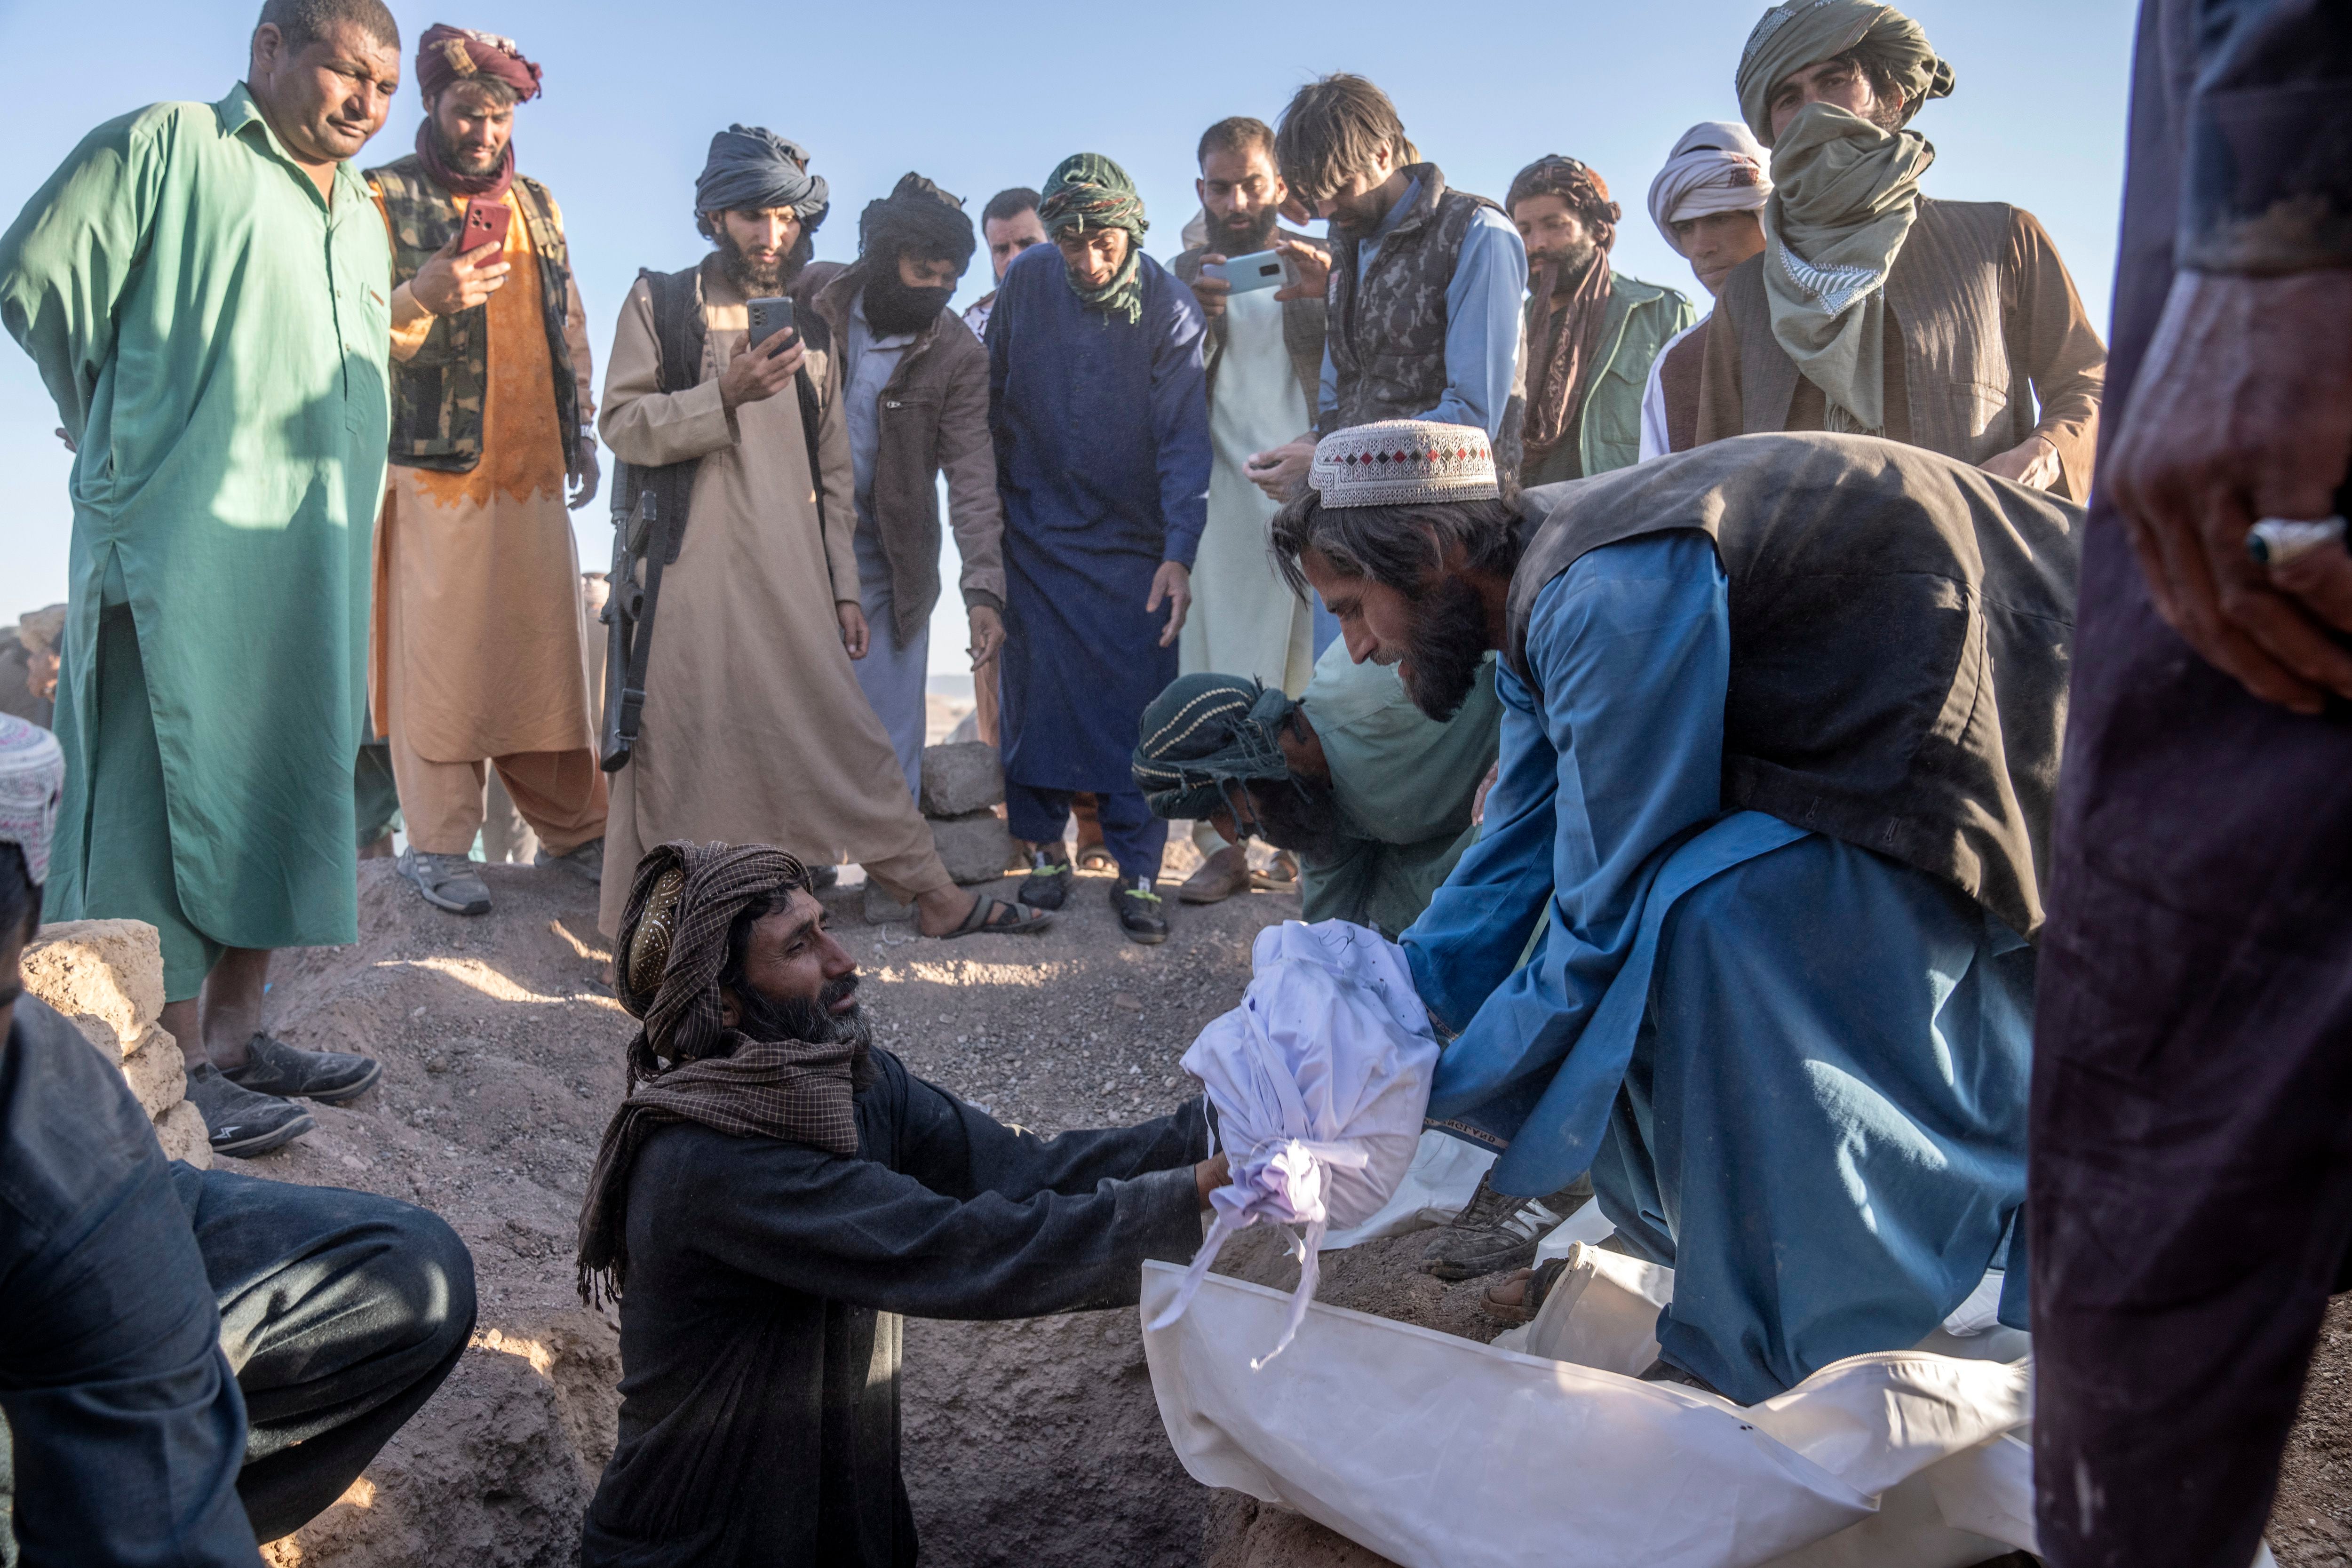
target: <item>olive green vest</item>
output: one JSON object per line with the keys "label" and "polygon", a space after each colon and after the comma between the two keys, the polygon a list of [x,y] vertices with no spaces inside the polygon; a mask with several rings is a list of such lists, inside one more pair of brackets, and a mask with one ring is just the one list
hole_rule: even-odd
{"label": "olive green vest", "polygon": [[[436,318],[421,348],[410,360],[392,362],[391,463],[454,473],[471,470],[480,460],[484,443],[483,411],[489,372],[486,305]],[[552,196],[540,183],[518,174],[512,186],[530,242],[536,253],[557,416],[567,472],[577,471],[578,391],[565,333],[571,272]],[[458,229],[464,208],[426,174],[415,153],[366,174],[390,217],[394,287],[411,279]]]}

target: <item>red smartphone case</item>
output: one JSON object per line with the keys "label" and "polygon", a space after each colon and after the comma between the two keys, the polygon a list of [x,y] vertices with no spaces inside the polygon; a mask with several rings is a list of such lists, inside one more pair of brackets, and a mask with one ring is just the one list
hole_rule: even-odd
{"label": "red smartphone case", "polygon": [[511,211],[503,202],[477,197],[468,202],[464,217],[465,237],[458,247],[460,254],[472,252],[485,244],[495,243],[502,247],[507,237],[511,219]]}

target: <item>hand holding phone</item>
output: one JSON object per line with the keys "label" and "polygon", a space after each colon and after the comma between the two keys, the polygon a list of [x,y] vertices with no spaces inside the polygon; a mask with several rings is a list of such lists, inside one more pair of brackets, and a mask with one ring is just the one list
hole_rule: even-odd
{"label": "hand holding phone", "polygon": [[761,297],[752,299],[747,302],[748,336],[746,347],[756,349],[778,333],[794,331],[794,305],[788,297]]}
{"label": "hand holding phone", "polygon": [[465,210],[458,247],[460,255],[478,251],[484,245],[494,245],[503,250],[511,221],[511,209],[500,199],[477,195],[470,199]]}
{"label": "hand holding phone", "polygon": [[730,361],[719,379],[722,405],[730,411],[746,403],[764,401],[782,390],[803,365],[806,353],[793,325],[793,301],[780,297],[761,297],[748,301],[746,342]]}
{"label": "hand holding phone", "polygon": [[457,233],[426,261],[406,286],[416,308],[434,315],[448,315],[483,304],[504,282],[511,268],[500,258],[512,212],[501,202],[487,202],[478,196],[469,202]]}

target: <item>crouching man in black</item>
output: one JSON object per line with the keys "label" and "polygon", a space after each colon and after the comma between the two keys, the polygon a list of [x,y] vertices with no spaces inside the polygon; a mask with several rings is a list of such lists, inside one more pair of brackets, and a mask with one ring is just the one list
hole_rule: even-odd
{"label": "crouching man in black", "polygon": [[38,924],[47,849],[64,765],[55,739],[30,725],[0,716],[0,1563],[254,1568],[257,1543],[286,1536],[333,1502],[442,1382],[467,1344],[476,1312],[471,1258],[449,1226],[425,1210],[370,1194],[199,1170],[164,1159],[151,1123],[118,1070],[55,1011],[22,991],[20,956]]}
{"label": "crouching man in black", "polygon": [[996,1320],[1136,1303],[1143,1259],[1182,1259],[1197,1249],[1208,1193],[1226,1181],[1202,1102],[1139,1127],[1036,1138],[923,1081],[867,1039],[853,961],[829,934],[803,865],[768,847],[665,845],[641,862],[618,932],[615,989],[643,1027],[629,1047],[633,1091],[608,1126],[582,1218],[582,1293],[619,1298],[623,1373],[618,1446],[586,1515],[583,1568],[908,1568],[917,1539],[899,1468],[899,1315]]}

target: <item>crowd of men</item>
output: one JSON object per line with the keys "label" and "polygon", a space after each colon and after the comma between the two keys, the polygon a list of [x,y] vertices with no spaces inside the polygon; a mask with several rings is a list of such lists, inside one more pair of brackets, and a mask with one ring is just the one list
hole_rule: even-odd
{"label": "crowd of men", "polygon": [[[42,919],[135,918],[160,932],[165,1011],[216,1155],[277,1149],[380,1078],[373,1059],[290,1046],[261,1026],[271,951],[356,939],[356,860],[401,823],[400,878],[453,917],[491,910],[476,844],[528,830],[544,871],[597,884],[619,1002],[640,1025],[580,1224],[582,1294],[619,1304],[620,1442],[586,1516],[585,1563],[914,1563],[898,1433],[898,1313],[1006,1318],[1135,1301],[1141,1259],[1188,1256],[1228,1163],[1205,1110],[1046,1141],[998,1122],[875,1047],[817,894],[841,864],[864,868],[870,911],[940,940],[1043,931],[1095,866],[1129,940],[1167,939],[1160,871],[1171,821],[1202,852],[1181,902],[1274,889],[1395,939],[1444,1038],[1429,1125],[1496,1158],[1421,1265],[1524,1321],[1560,1276],[1531,1266],[1545,1234],[1595,1198],[1621,1250],[1676,1270],[1648,1378],[1754,1404],[1852,1354],[1915,1345],[1997,1269],[2003,1322],[2036,1332],[2040,1550],[2062,1566],[2251,1562],[2326,1298],[2352,1278],[2347,1172],[2352,572],[2341,516],[2352,437],[2352,24],[2316,0],[2144,0],[2115,316],[2116,409],[2101,432],[2109,358],[2046,231],[2020,207],[1927,195],[1935,149],[1912,121],[1957,83],[1916,22],[1875,0],[1788,0],[1763,14],[1732,69],[1738,113],[1672,141],[1645,205],[1712,304],[1613,267],[1622,204],[1579,158],[1535,157],[1497,202],[1454,188],[1372,81],[1337,74],[1201,134],[1195,216],[1165,266],[1128,170],[1086,151],[979,210],[914,172],[861,209],[854,261],[813,261],[833,195],[800,143],[745,123],[718,131],[689,200],[702,257],[650,256],[622,305],[600,391],[555,194],[519,170],[513,130],[543,74],[509,38],[436,24],[412,61],[426,113],[407,156],[358,169],[404,80],[400,32],[380,0],[266,0],[245,79],[216,103],[157,104],[92,132],[0,238],[0,318],[39,368],[77,456],[69,601],[25,620],[0,676],[0,1392],[16,1549],[27,1563],[241,1562],[327,1506],[448,1373],[473,1324],[471,1260],[437,1217],[391,1200],[166,1164],[129,1091],[16,976]],[[955,884],[918,805],[943,531],[953,530],[982,738],[998,748],[1024,876],[1010,900]],[[568,515],[607,490],[623,539],[613,578],[583,581]],[[949,303],[983,244],[996,286],[961,315]]]}

